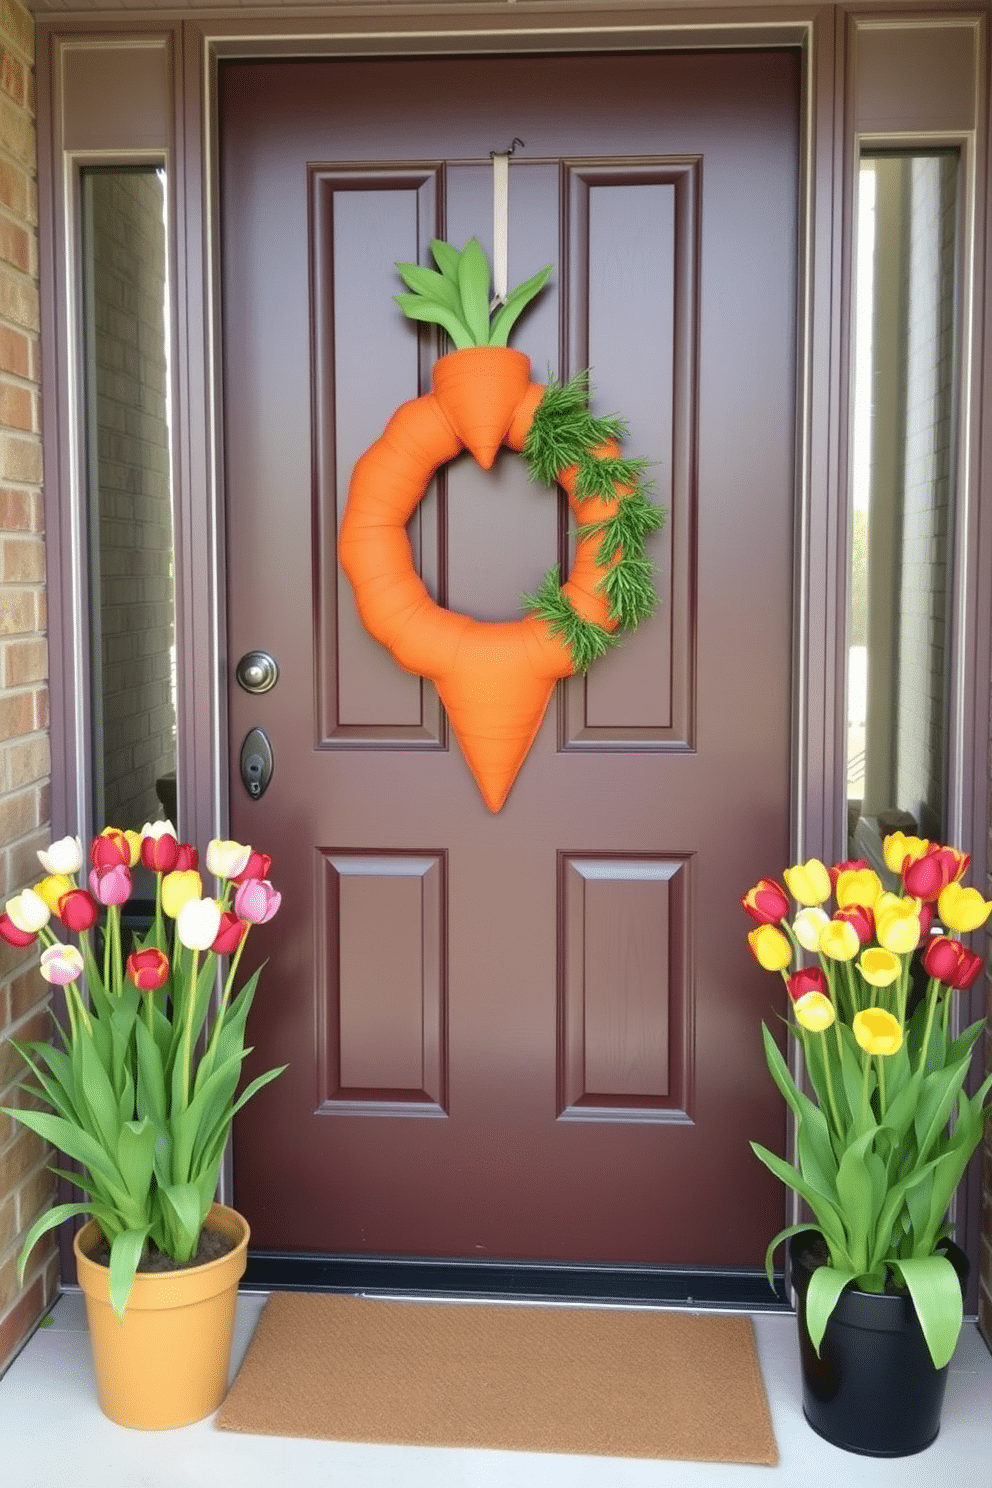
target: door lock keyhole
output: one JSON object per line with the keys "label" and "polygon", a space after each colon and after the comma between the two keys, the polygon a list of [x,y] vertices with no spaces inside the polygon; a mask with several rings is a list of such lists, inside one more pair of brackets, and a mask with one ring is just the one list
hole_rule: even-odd
{"label": "door lock keyhole", "polygon": [[264,731],[259,728],[253,728],[246,736],[242,746],[240,758],[240,770],[243,783],[248,794],[257,801],[264,793],[271,779],[273,770],[273,757],[271,745]]}

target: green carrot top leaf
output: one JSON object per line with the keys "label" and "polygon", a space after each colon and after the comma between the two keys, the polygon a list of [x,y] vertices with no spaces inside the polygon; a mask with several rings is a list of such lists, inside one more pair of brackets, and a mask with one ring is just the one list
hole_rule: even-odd
{"label": "green carrot top leaf", "polygon": [[406,316],[412,319],[438,324],[444,328],[457,350],[472,346],[506,346],[511,328],[526,307],[544,287],[553,271],[550,265],[513,290],[502,303],[493,306],[491,302],[491,278],[489,261],[479,240],[473,237],[462,251],[440,239],[432,240],[430,246],[438,271],[415,264],[399,263],[395,266],[411,293],[393,296]]}

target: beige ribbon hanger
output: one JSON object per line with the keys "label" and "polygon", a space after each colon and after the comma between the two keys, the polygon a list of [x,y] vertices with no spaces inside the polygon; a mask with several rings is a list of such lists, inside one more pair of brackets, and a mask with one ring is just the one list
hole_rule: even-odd
{"label": "beige ribbon hanger", "polygon": [[493,167],[493,297],[490,309],[495,310],[505,302],[508,289],[508,199],[509,161],[518,145],[522,147],[525,142],[515,137],[507,151],[490,151]]}

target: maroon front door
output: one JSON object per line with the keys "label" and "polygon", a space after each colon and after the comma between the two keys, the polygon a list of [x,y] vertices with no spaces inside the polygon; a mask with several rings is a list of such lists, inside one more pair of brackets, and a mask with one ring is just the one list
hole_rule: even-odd
{"label": "maroon front door", "polygon": [[[290,1070],[246,1109],[235,1129],[235,1196],[260,1247],[305,1251],[755,1266],[783,1217],[783,1192],[749,1153],[749,1137],[782,1148],[783,1106],[764,1069],[759,1022],[773,1017],[782,986],[750,963],[738,897],[754,879],[783,865],[788,850],[799,98],[797,55],[747,53],[226,64],[223,68],[221,133],[232,835],[270,850],[284,905],[255,947],[270,958],[250,1028],[257,1068],[288,1060]],[[399,403],[426,391],[437,343],[398,312],[395,261],[426,260],[429,238],[491,240],[492,160],[516,138],[509,201],[511,284],[553,262],[553,281],[513,336],[541,381],[591,366],[595,411],[629,418],[628,452],[650,457],[668,525],[655,540],[659,612],[584,680],[561,685],[501,813],[486,810],[430,685],[402,671],[361,626],[335,552],[352,467]],[[510,618],[557,557],[569,564],[563,500],[530,484],[520,458],[505,450],[487,474],[465,453],[441,472],[410,525],[422,576],[440,603],[483,619]],[[273,745],[272,784],[254,801],[238,777],[240,743],[257,726]],[[258,697],[234,683],[234,662],[255,647],[278,659],[278,684]]]}

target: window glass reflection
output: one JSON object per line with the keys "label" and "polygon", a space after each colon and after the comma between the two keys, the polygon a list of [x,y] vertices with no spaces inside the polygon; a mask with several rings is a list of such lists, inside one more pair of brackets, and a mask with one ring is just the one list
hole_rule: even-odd
{"label": "window glass reflection", "polygon": [[175,621],[169,385],[168,295],[165,173],[153,168],[88,168],[82,172],[82,242],[90,584],[93,822],[134,828],[165,813],[175,819],[176,726],[175,675]]}
{"label": "window glass reflection", "polygon": [[848,698],[848,815],[851,852],[877,863],[880,839],[897,826],[932,839],[944,835],[953,480],[958,153],[867,155],[861,160],[855,297],[852,554],[850,588]]}

